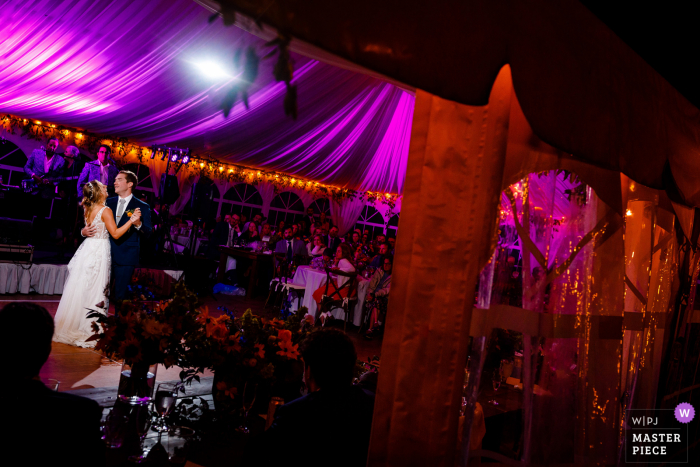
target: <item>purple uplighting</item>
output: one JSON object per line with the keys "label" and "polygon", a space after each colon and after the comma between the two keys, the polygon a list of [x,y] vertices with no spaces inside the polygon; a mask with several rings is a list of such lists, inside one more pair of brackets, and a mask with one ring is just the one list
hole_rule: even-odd
{"label": "purple uplighting", "polygon": [[37,0],[30,2],[3,2],[5,20],[0,28],[3,41],[0,46],[1,72],[0,111],[30,118],[83,128],[96,133],[127,138],[146,146],[160,143],[192,149],[223,161],[284,172],[342,187],[400,194],[405,173],[414,97],[391,84],[293,54],[295,71],[293,84],[298,88],[299,118],[295,121],[283,114],[284,84],[273,81],[274,60],[262,60],[258,79],[250,89],[249,110],[240,101],[226,119],[219,108],[226,88],[241,70],[233,70],[233,54],[236,48],[254,46],[260,56],[267,51],[262,40],[238,28],[224,26],[220,20],[209,24],[209,12],[190,0],[139,2],[120,0],[110,2]]}

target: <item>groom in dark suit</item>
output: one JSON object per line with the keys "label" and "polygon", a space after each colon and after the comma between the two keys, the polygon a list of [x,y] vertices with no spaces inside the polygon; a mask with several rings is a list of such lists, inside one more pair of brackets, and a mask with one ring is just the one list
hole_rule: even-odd
{"label": "groom in dark suit", "polygon": [[[118,228],[125,224],[137,208],[141,210],[141,218],[132,225],[136,228],[130,230],[116,241],[110,236],[112,264],[112,275],[114,282],[114,299],[117,303],[124,299],[135,268],[139,261],[140,245],[141,237],[150,235],[152,229],[150,208],[148,204],[140,200],[133,195],[132,190],[139,182],[136,176],[132,171],[121,170],[115,178],[114,185],[116,196],[106,199],[106,205],[112,210]],[[94,230],[91,226],[87,226],[80,232],[85,236],[94,236]]]}
{"label": "groom in dark suit", "polygon": [[148,236],[152,231],[150,206],[132,195],[132,189],[139,183],[136,176],[132,171],[121,170],[115,179],[114,184],[116,196],[107,199],[106,204],[111,209],[115,216],[115,220],[118,228],[127,222],[135,209],[139,208],[141,212],[141,220],[134,222],[134,228],[117,240],[110,237],[114,282],[115,298],[117,302],[124,299],[135,268],[139,261],[140,246],[141,236]]}

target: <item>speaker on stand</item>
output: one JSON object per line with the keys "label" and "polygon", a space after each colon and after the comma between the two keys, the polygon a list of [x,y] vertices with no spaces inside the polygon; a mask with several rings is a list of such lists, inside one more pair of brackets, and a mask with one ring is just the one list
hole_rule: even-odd
{"label": "speaker on stand", "polygon": [[161,202],[168,205],[172,205],[180,196],[180,192],[176,175],[171,175],[163,174],[161,177]]}

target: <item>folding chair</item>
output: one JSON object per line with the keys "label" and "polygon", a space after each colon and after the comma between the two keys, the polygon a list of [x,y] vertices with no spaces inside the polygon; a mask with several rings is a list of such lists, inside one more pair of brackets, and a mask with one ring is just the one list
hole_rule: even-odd
{"label": "folding chair", "polygon": [[289,264],[284,253],[275,253],[273,260],[273,278],[270,284],[269,294],[265,303],[264,308],[268,306],[270,299],[274,296],[272,303],[273,307],[277,304],[278,301],[284,290],[284,285],[286,282],[289,271]]}
{"label": "folding chair", "polygon": [[[346,330],[349,313],[351,308],[357,300],[357,272],[347,273],[342,271],[332,270],[329,268],[325,268],[327,276],[325,291],[322,297],[321,306],[316,317],[317,320],[322,313],[338,308],[342,308],[345,314],[344,325],[344,331]],[[329,289],[332,284],[331,274],[341,277],[347,277],[348,279],[342,286],[336,287],[329,295]],[[342,290],[347,290],[346,298],[342,296]]]}

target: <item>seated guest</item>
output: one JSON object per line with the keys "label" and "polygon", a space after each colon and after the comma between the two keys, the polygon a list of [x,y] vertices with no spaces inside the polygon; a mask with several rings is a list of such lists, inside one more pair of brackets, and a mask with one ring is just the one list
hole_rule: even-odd
{"label": "seated guest", "polygon": [[293,238],[293,227],[287,227],[284,231],[284,238],[276,243],[275,253],[285,253],[288,261],[292,261],[295,255],[308,256],[308,252],[303,241]]}
{"label": "seated guest", "polygon": [[313,241],[307,245],[307,249],[310,256],[315,257],[322,255],[325,248],[323,244],[321,235],[317,235],[313,237]]}
{"label": "seated guest", "polygon": [[[260,236],[262,241],[266,241],[270,243],[271,245],[277,243],[272,241],[274,237],[272,230],[272,226],[269,223],[265,222],[262,226],[260,232]],[[264,238],[269,237],[266,239]]]}
{"label": "seated guest", "polygon": [[[0,311],[0,365],[7,375],[0,389],[3,405],[3,434],[0,443],[6,456],[17,455],[21,462],[14,463],[7,459],[8,465],[53,465],[96,466],[105,465],[104,445],[101,439],[100,422],[102,411],[96,402],[86,398],[50,390],[39,380],[40,369],[47,360],[51,351],[54,321],[46,309],[33,303],[15,302],[7,305]],[[24,328],[29,332],[17,332]]]}
{"label": "seated guest", "polygon": [[[350,273],[357,271],[352,261],[353,256],[352,251],[347,245],[343,243],[337,248],[334,263],[332,270]],[[342,298],[347,297],[349,292],[348,288],[339,289],[350,279],[348,277],[342,276],[338,276],[338,278],[332,280],[328,287],[328,294],[329,296],[340,289],[339,293]],[[326,284],[324,284],[313,293],[313,298],[317,303],[318,309],[321,310],[321,301],[325,293],[326,295]],[[322,324],[326,317],[322,317]]]}
{"label": "seated guest", "polygon": [[300,227],[299,229],[299,224],[295,223],[291,225],[292,229],[293,238],[300,238],[301,234]]}
{"label": "seated guest", "polygon": [[232,214],[229,218],[229,222],[221,222],[217,223],[211,236],[208,248],[208,256],[213,260],[219,260],[219,252],[218,247],[221,245],[231,246],[234,240],[239,238],[242,233],[239,225],[240,223],[240,216],[237,214]]}
{"label": "seated guest", "polygon": [[371,339],[385,320],[391,283],[391,276],[393,264],[393,259],[390,255],[383,256],[383,267],[375,272],[370,281],[365,299],[367,309],[370,310],[370,319],[369,328],[365,335],[365,339]]}
{"label": "seated guest", "polygon": [[248,243],[260,240],[260,236],[259,236],[257,223],[255,221],[251,221],[247,223],[248,229],[243,232],[244,233],[240,235],[239,239]]}
{"label": "seated guest", "polygon": [[395,253],[395,246],[396,238],[394,237],[388,237],[387,240],[390,246],[390,251],[388,252],[392,255],[396,254]]}
{"label": "seated guest", "polygon": [[282,238],[284,234],[285,222],[283,221],[279,221],[277,228],[275,231],[276,234]]}
{"label": "seated guest", "polygon": [[359,248],[361,248],[360,235],[359,231],[354,231],[352,234],[350,243],[349,245],[353,252],[357,250]]}
{"label": "seated guest", "polygon": [[243,227],[243,231],[245,232],[249,230],[249,226],[250,222],[255,222],[256,226],[258,226],[258,231],[263,221],[263,217],[262,214],[255,214],[253,217],[252,221],[246,223]]}
{"label": "seated guest", "polygon": [[318,269],[324,269],[332,266],[333,262],[334,253],[332,249],[326,248],[323,252],[321,256],[314,258],[311,262],[311,267]]}
{"label": "seated guest", "polygon": [[382,267],[383,261],[383,257],[389,253],[389,243],[380,243],[379,246],[379,254],[374,257],[370,262],[369,266],[375,269]]}
{"label": "seated guest", "polygon": [[369,256],[365,255],[364,250],[360,248],[360,249],[355,250],[354,257],[354,264],[358,273],[362,274],[370,261]]}
{"label": "seated guest", "polygon": [[272,425],[262,436],[249,444],[243,465],[267,466],[300,465],[312,467],[329,466],[352,467],[366,466],[374,405],[374,397],[372,393],[352,384],[357,355],[353,343],[344,332],[334,329],[322,329],[310,333],[299,346],[304,365],[304,379],[309,393],[305,396],[292,401],[277,408]]}
{"label": "seated guest", "polygon": [[335,251],[340,244],[341,240],[338,236],[339,229],[335,226],[331,226],[328,237],[325,241],[325,246],[334,250]]}

